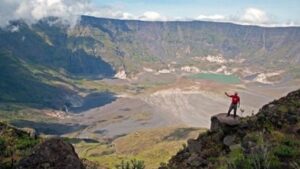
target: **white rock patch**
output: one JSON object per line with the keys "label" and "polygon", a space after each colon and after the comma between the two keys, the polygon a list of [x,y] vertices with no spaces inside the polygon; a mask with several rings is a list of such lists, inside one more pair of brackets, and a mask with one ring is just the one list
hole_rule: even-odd
{"label": "white rock patch", "polygon": [[117,75],[116,73],[114,77],[120,79],[127,79],[127,75],[125,71],[126,70],[122,70],[118,72],[117,71]]}

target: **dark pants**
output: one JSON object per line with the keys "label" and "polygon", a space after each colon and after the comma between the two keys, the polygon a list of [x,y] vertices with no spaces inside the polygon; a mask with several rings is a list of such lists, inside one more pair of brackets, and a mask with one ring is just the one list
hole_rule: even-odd
{"label": "dark pants", "polygon": [[237,108],[237,104],[231,104],[228,111],[228,116],[230,116],[230,113],[233,109],[234,111],[234,117],[236,117]]}

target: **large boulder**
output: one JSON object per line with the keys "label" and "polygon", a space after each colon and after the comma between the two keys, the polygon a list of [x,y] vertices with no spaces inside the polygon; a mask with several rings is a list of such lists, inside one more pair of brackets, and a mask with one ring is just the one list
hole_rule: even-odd
{"label": "large boulder", "polygon": [[232,128],[238,126],[240,123],[240,118],[238,117],[234,118],[233,116],[227,116],[227,114],[223,113],[222,113],[211,117],[211,125],[210,130],[214,132],[214,131],[218,131],[223,130],[227,128]]}
{"label": "large boulder", "polygon": [[17,128],[22,131],[23,131],[28,134],[31,138],[35,139],[39,136],[38,135],[35,129],[31,128]]}
{"label": "large boulder", "polygon": [[236,135],[228,135],[226,136],[225,136],[223,140],[223,144],[229,147],[235,144],[237,136],[236,138]]}
{"label": "large boulder", "polygon": [[75,151],[73,146],[70,144],[65,142],[61,139],[57,138],[53,138],[53,139],[48,140],[34,148],[34,149],[31,155],[26,158],[22,159],[17,167],[17,169],[83,169],[85,168]]}

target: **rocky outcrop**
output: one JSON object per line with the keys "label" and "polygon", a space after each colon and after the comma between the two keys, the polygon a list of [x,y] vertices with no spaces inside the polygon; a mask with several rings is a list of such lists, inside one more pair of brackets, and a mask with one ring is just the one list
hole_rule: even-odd
{"label": "rocky outcrop", "polygon": [[239,129],[241,122],[239,117],[235,118],[231,116],[227,117],[227,114],[223,113],[213,116],[211,119],[211,127],[209,131],[203,135],[201,135],[196,139],[192,139],[188,140],[187,148],[180,152],[170,160],[169,168],[174,169],[178,169],[185,168],[185,169],[211,168],[212,166],[207,158],[213,157],[217,157],[223,154],[230,150],[230,146],[234,145],[238,137]]}
{"label": "rocky outcrop", "polygon": [[103,167],[96,162],[93,162],[86,159],[80,159],[76,153],[73,146],[59,138],[53,138],[46,141],[40,143],[42,139],[38,137],[35,130],[30,128],[16,128],[4,122],[0,122],[0,169],[8,168],[27,169],[108,169]]}
{"label": "rocky outcrop", "polygon": [[211,125],[210,130],[212,131],[216,131],[221,130],[227,127],[234,127],[239,125],[240,123],[239,117],[234,118],[231,116],[228,117],[227,114],[223,113],[221,114],[219,114],[211,117]]}
{"label": "rocky outcrop", "polygon": [[17,164],[21,158],[28,156],[28,152],[29,152],[40,142],[39,138],[36,138],[36,134],[34,130],[28,128],[22,130],[14,127],[6,122],[1,122],[1,119],[0,122],[0,169],[15,169]]}
{"label": "rocky outcrop", "polygon": [[73,146],[70,144],[65,142],[61,139],[55,138],[48,140],[34,148],[34,149],[31,155],[26,158],[25,158],[19,162],[18,169],[85,169],[85,168],[75,151]]}
{"label": "rocky outcrop", "polygon": [[26,132],[31,138],[35,139],[39,136],[38,135],[35,129],[31,128],[19,128],[19,130]]}
{"label": "rocky outcrop", "polygon": [[171,159],[167,165],[160,167],[160,169],[210,169],[223,168],[227,169],[234,168],[244,169],[249,168],[256,168],[257,164],[261,166],[260,168],[285,168],[289,169],[296,168],[300,166],[300,117],[300,90],[288,94],[288,95],[262,107],[256,116],[240,118],[227,117],[225,113],[216,115],[211,118],[211,129],[205,133],[200,135],[197,139],[188,140],[187,146],[173,157]]}

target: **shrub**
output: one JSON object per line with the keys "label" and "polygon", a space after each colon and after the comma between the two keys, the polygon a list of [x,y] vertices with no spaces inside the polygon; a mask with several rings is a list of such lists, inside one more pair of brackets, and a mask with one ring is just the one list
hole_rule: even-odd
{"label": "shrub", "polygon": [[278,109],[279,111],[279,112],[283,113],[287,113],[288,111],[288,107],[284,105],[280,105]]}
{"label": "shrub", "polygon": [[296,139],[290,138],[285,138],[282,142],[283,144],[289,146],[293,147],[300,146],[300,142]]}
{"label": "shrub", "polygon": [[300,143],[298,140],[296,140],[289,138],[287,138],[283,140],[280,145],[277,146],[274,150],[274,154],[280,158],[293,158],[297,157],[300,153],[299,149]]}
{"label": "shrub", "polygon": [[6,149],[5,140],[4,139],[0,137],[0,156],[5,154]]}
{"label": "shrub", "polygon": [[24,138],[17,139],[16,142],[16,148],[20,150],[23,150],[34,147],[38,142],[39,141],[28,137],[22,137]]}
{"label": "shrub", "polygon": [[[260,138],[256,137],[250,137],[260,143],[257,147],[256,151],[254,151],[250,154],[244,154],[244,152],[240,149],[235,150],[230,153],[230,159],[233,159],[229,162],[227,162],[228,169],[279,169],[281,164],[280,163],[279,159],[275,156],[274,156],[270,150],[270,145],[264,141],[263,137]],[[255,134],[251,136],[257,136],[257,134]]]}
{"label": "shrub", "polygon": [[279,131],[272,131],[271,134],[272,138],[270,139],[274,142],[278,142],[279,141],[280,142],[285,139],[285,135],[281,132]]}
{"label": "shrub", "polygon": [[228,169],[279,169],[280,167],[280,163],[278,159],[276,157],[262,154],[253,154],[245,156],[245,155],[237,157],[233,162],[228,162]]}
{"label": "shrub", "polygon": [[297,153],[297,149],[294,148],[286,145],[279,145],[279,146],[275,148],[274,153],[277,156],[281,158],[292,158],[296,156],[297,156],[298,152]]}
{"label": "shrub", "polygon": [[145,169],[144,161],[141,161],[139,160],[134,159],[129,162],[129,161],[124,162],[126,161],[122,161],[121,164],[117,165],[116,166],[117,169]]}

